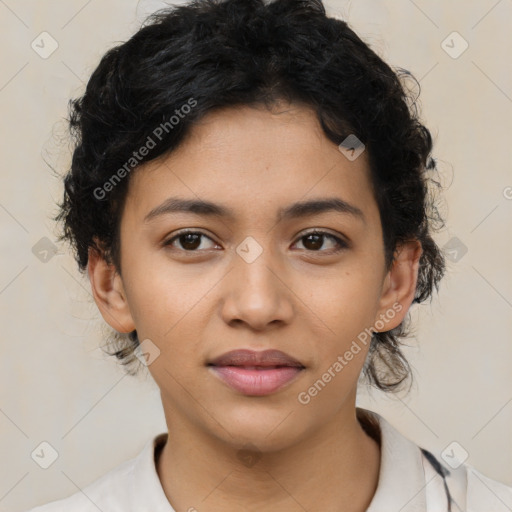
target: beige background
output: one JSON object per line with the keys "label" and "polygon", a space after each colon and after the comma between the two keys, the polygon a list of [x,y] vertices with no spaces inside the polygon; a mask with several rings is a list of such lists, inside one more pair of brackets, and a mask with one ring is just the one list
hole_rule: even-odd
{"label": "beige background", "polygon": [[[149,378],[129,378],[98,350],[102,323],[90,296],[88,282],[80,277],[65,246],[44,264],[31,250],[44,237],[55,240],[55,229],[49,217],[55,213],[54,202],[61,197],[61,188],[42,158],[62,172],[70,158],[58,143],[64,133],[67,98],[78,95],[102,54],[113,45],[130,37],[144,14],[161,5],[157,2],[78,0],[58,1],[0,0],[2,64],[0,76],[2,162],[0,196],[1,255],[0,276],[1,341],[2,345],[0,400],[0,511],[15,512],[77,491],[122,461],[135,455],[150,437],[165,429],[157,388]],[[451,262],[439,296],[432,303],[413,310],[418,326],[407,352],[415,372],[416,385],[409,395],[393,398],[375,392],[359,396],[361,405],[379,412],[407,436],[438,455],[454,440],[470,454],[467,462],[487,475],[512,485],[512,268],[512,170],[512,79],[510,66],[512,1],[340,0],[327,2],[330,13],[347,19],[364,39],[392,65],[407,68],[421,81],[423,117],[435,137],[435,153],[449,188],[446,193],[447,228],[437,237],[442,246],[456,236],[468,249],[458,262]],[[44,471],[29,456],[42,441],[48,441],[60,455],[53,465]],[[45,30],[59,43],[56,51],[44,60],[30,45]],[[459,58],[452,58],[440,45],[455,30],[470,44]],[[460,48],[462,40],[448,38],[452,53]]]}

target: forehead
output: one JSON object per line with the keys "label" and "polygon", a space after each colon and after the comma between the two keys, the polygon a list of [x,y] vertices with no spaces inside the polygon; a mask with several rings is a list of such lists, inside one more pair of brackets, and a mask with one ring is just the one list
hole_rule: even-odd
{"label": "forehead", "polygon": [[313,109],[295,105],[281,106],[271,110],[246,106],[228,108],[210,112],[194,125],[181,145],[171,153],[141,166],[131,176],[127,200],[133,213],[141,220],[153,209],[171,196],[194,199],[203,199],[227,205],[230,211],[249,217],[266,212],[274,216],[286,205],[311,198],[336,197],[354,205],[370,216],[375,209],[367,155],[364,151],[356,160],[349,160],[332,141],[326,137]]}

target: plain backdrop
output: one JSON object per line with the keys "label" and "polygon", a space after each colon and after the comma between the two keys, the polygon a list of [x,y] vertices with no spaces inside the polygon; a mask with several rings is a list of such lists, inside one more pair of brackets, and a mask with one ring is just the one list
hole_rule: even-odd
{"label": "plain backdrop", "polygon": [[[46,164],[63,172],[69,164],[65,119],[68,99],[82,94],[85,83],[107,49],[133,35],[145,15],[163,5],[159,2],[124,0],[71,0],[65,1],[1,0],[0,136],[2,151],[0,198],[0,327],[1,331],[0,394],[0,511],[16,512],[75,492],[114,466],[136,455],[149,438],[165,429],[158,390],[149,377],[131,378],[99,350],[103,323],[89,292],[89,282],[80,276],[67,246],[58,245],[53,253],[56,229],[51,219],[63,189]],[[422,117],[434,136],[434,152],[447,189],[444,195],[447,226],[436,238],[448,256],[448,269],[439,294],[432,303],[412,309],[416,329],[405,351],[414,370],[415,386],[408,395],[395,397],[362,390],[357,403],[380,413],[406,436],[440,456],[454,440],[468,453],[467,462],[488,476],[512,485],[512,270],[512,172],[512,70],[510,66],[512,6],[511,0],[446,1],[406,0],[330,0],[326,5],[330,14],[347,20],[364,40],[391,65],[409,69],[420,82]],[[59,456],[47,470],[40,467],[31,456],[34,450],[49,449],[42,441],[50,444]]]}

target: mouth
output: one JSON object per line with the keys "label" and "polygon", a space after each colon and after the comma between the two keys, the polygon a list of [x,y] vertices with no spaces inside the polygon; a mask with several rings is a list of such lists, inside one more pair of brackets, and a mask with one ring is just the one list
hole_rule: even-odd
{"label": "mouth", "polygon": [[276,350],[270,350],[259,352],[248,350],[235,350],[222,355],[207,364],[210,370],[227,385],[231,388],[245,395],[254,396],[264,396],[275,392],[281,389],[292,381],[305,369],[304,365],[294,358],[283,352]]}

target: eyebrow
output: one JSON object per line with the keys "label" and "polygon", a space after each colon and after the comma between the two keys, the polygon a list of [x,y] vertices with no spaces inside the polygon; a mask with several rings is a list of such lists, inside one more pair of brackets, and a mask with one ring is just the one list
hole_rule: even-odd
{"label": "eyebrow", "polygon": [[[365,218],[361,209],[339,198],[324,198],[294,203],[287,207],[279,210],[277,216],[277,221],[308,217],[332,211],[350,215],[364,222]],[[175,213],[190,213],[198,215],[231,219],[235,219],[235,214],[233,210],[224,206],[208,201],[183,199],[175,197],[170,197],[162,203],[151,210],[144,218],[144,224],[160,216]]]}

